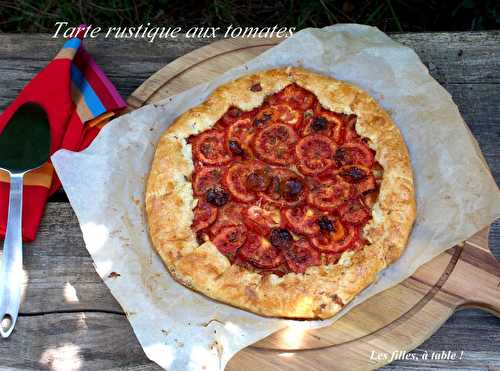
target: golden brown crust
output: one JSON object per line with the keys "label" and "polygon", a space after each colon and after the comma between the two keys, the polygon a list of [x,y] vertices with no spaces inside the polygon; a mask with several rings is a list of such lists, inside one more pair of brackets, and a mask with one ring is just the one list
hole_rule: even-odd
{"label": "golden brown crust", "polygon": [[[366,93],[354,85],[310,72],[302,68],[289,68],[263,71],[237,79],[216,89],[204,103],[182,114],[162,136],[157,147],[146,188],[146,205],[150,235],[155,248],[175,279],[187,286],[217,300],[266,316],[298,318],[328,318],[335,314],[361,291],[375,280],[377,273],[396,260],[405,248],[416,214],[412,169],[405,143],[398,129],[388,114]],[[378,200],[372,210],[372,220],[364,227],[364,236],[371,242],[360,251],[346,251],[336,265],[310,266],[304,274],[289,273],[281,278],[273,274],[265,276],[231,264],[209,240],[199,246],[191,227],[195,202],[190,181],[193,168],[190,145],[186,142],[188,137],[211,128],[232,105],[246,111],[262,105],[265,96],[275,93],[293,82],[315,94],[323,106],[332,111],[357,115],[356,131],[362,136],[368,138],[370,147],[376,151],[376,160],[385,168]],[[257,92],[251,91],[250,87],[259,82],[263,90]]]}

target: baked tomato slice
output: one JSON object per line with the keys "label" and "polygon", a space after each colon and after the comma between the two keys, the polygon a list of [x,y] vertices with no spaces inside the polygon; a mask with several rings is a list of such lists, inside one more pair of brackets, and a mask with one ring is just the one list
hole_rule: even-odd
{"label": "baked tomato slice", "polygon": [[228,226],[235,226],[239,225],[244,224],[244,220],[247,208],[246,205],[232,201],[227,203],[227,204],[220,208],[218,208],[218,213],[216,221],[210,226],[209,230],[212,237],[217,236],[221,229]]}
{"label": "baked tomato slice", "polygon": [[279,104],[272,107],[275,112],[275,117],[277,121],[287,124],[292,126],[297,125],[301,122],[302,116],[302,112],[293,108],[288,104]]}
{"label": "baked tomato slice", "polygon": [[375,177],[371,174],[369,174],[365,179],[355,184],[356,191],[360,194],[368,192],[373,191],[377,188],[377,185]]}
{"label": "baked tomato slice", "polygon": [[335,230],[331,232],[323,232],[312,237],[310,240],[313,246],[322,252],[329,253],[340,253],[348,249],[355,241],[358,237],[359,234],[357,228],[352,225],[347,224],[343,225],[337,218],[335,221]]}
{"label": "baked tomato slice", "polygon": [[290,229],[296,233],[310,235],[318,233],[320,229],[318,221],[321,215],[318,211],[307,206],[303,207],[296,207],[283,210],[283,215],[287,225]]}
{"label": "baked tomato slice", "polygon": [[265,165],[257,161],[247,161],[233,164],[228,170],[225,177],[225,183],[231,195],[241,202],[250,202],[256,199],[256,192],[267,189],[270,183],[270,174],[269,176]]}
{"label": "baked tomato slice", "polygon": [[281,224],[281,217],[279,209],[271,205],[264,205],[260,206],[254,205],[249,207],[246,214],[246,218],[244,220],[249,229],[253,230],[262,235],[268,235],[271,229],[279,227]]}
{"label": "baked tomato slice", "polygon": [[329,114],[321,114],[321,113],[313,115],[309,110],[304,114],[308,118],[304,118],[303,123],[300,130],[302,136],[305,136],[313,134],[320,134],[331,138],[334,142],[338,143],[342,140],[343,128],[341,119],[336,120],[336,116],[332,116]]}
{"label": "baked tomato slice", "polygon": [[268,125],[275,122],[276,117],[276,113],[268,104],[264,104],[259,110],[255,116],[252,123],[255,128],[259,128],[265,125]]}
{"label": "baked tomato slice", "polygon": [[194,218],[192,227],[195,232],[208,227],[213,223],[214,223],[217,217],[217,208],[204,200],[198,200],[197,205],[194,210]]}
{"label": "baked tomato slice", "polygon": [[245,244],[240,248],[239,253],[244,259],[250,262],[258,268],[269,269],[277,267],[282,264],[284,259],[280,249],[275,247],[265,238],[257,234],[249,232]]}
{"label": "baked tomato slice", "polygon": [[280,165],[285,165],[293,162],[293,149],[298,137],[294,130],[291,126],[284,124],[272,124],[261,129],[256,135],[254,145],[255,152],[259,158],[270,163]]}
{"label": "baked tomato slice", "polygon": [[370,209],[372,209],[375,203],[377,202],[379,194],[379,189],[375,189],[371,191],[364,192],[362,196],[362,201],[365,206]]}
{"label": "baked tomato slice", "polygon": [[304,120],[304,124],[302,128],[302,135],[307,135],[316,133],[330,137],[335,143],[341,143],[344,138],[344,128],[342,119],[343,115],[338,113],[332,112],[324,109],[320,107],[316,109],[314,114],[306,120]]}
{"label": "baked tomato slice", "polygon": [[332,211],[348,200],[349,200],[353,193],[353,186],[339,177],[336,178],[323,181],[315,181],[311,182],[307,198],[309,204],[321,210],[328,211]]}
{"label": "baked tomato slice", "polygon": [[307,240],[303,239],[294,243],[291,248],[285,251],[284,254],[287,265],[290,271],[297,273],[304,273],[308,267],[312,266],[321,265],[321,256],[319,252],[313,248]]}
{"label": "baked tomato slice", "polygon": [[338,210],[341,217],[343,221],[354,224],[361,224],[366,222],[370,219],[371,215],[370,210],[360,201],[362,200],[355,198],[357,199],[352,199],[348,201],[341,206],[340,206]]}
{"label": "baked tomato slice", "polygon": [[290,84],[277,94],[278,98],[283,100],[295,107],[301,110],[306,110],[314,106],[316,99],[314,95],[310,92],[303,88],[295,84]]}
{"label": "baked tomato slice", "polygon": [[224,143],[224,134],[222,131],[208,130],[196,136],[193,142],[193,153],[195,158],[208,165],[220,165],[229,162],[231,158],[227,152]]}
{"label": "baked tomato slice", "polygon": [[247,231],[245,225],[238,225],[236,226],[231,226],[223,227],[213,239],[213,243],[218,249],[221,253],[232,258],[236,252],[245,242],[247,238]]}
{"label": "baked tomato slice", "polygon": [[355,165],[347,165],[338,170],[338,175],[342,177],[346,181],[354,185],[357,192],[361,194],[365,192],[375,190],[377,185],[376,180],[371,171],[367,168],[363,166]]}
{"label": "baked tomato slice", "polygon": [[307,191],[304,179],[298,174],[286,168],[272,168],[270,175],[270,183],[266,190],[258,194],[266,201],[281,207],[292,207],[296,206],[304,201],[306,197]]}
{"label": "baked tomato slice", "polygon": [[255,194],[248,191],[245,184],[246,175],[251,171],[247,164],[239,163],[234,163],[228,170],[225,178],[225,182],[229,191],[233,197],[240,201],[246,202],[250,202],[256,199]]}
{"label": "baked tomato slice", "polygon": [[204,196],[209,189],[216,189],[222,187],[222,182],[224,174],[224,170],[220,168],[212,167],[203,167],[196,173],[194,178],[193,185],[193,191],[196,196]]}
{"label": "baked tomato slice", "polygon": [[345,141],[348,142],[360,140],[361,138],[358,134],[355,129],[355,127],[357,120],[357,116],[353,114],[352,115],[344,116],[343,119],[345,128]]}
{"label": "baked tomato slice", "polygon": [[256,130],[251,121],[250,118],[241,118],[232,123],[227,130],[226,137],[226,144],[228,152],[236,156],[246,156],[248,157],[252,155],[251,144],[254,135]]}
{"label": "baked tomato slice", "polygon": [[316,175],[323,172],[334,165],[333,157],[336,151],[336,147],[332,140],[323,135],[317,134],[312,134],[301,139],[297,144],[295,148],[296,156],[299,163],[298,166],[299,170],[306,175]]}
{"label": "baked tomato slice", "polygon": [[334,158],[336,163],[338,167],[349,165],[360,165],[366,167],[371,167],[374,163],[374,152],[369,148],[367,144],[362,141],[355,142],[349,142],[345,143],[336,150]]}
{"label": "baked tomato slice", "polygon": [[230,125],[239,119],[244,113],[243,111],[236,107],[230,107],[222,117],[220,121],[223,126],[228,126]]}

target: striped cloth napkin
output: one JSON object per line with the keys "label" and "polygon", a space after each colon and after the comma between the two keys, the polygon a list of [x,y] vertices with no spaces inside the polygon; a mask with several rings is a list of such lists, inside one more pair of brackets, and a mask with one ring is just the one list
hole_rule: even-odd
{"label": "striped cloth napkin", "polygon": [[[0,133],[19,106],[27,102],[36,102],[46,109],[50,123],[51,135],[51,154],[62,148],[79,152],[88,146],[107,122],[127,105],[112,84],[82,46],[84,27],[80,27],[79,33],[73,38],[68,40],[52,61],[27,84],[18,97],[0,116]],[[27,174],[24,179],[23,210],[23,240],[34,241],[48,197],[62,186],[50,161],[40,168]],[[0,238],[4,238],[7,221],[9,185],[9,175],[0,170]]]}

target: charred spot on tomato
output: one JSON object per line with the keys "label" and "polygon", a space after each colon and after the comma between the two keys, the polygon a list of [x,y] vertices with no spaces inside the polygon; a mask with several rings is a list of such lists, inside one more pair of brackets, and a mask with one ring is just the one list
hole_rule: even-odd
{"label": "charred spot on tomato", "polygon": [[241,110],[239,108],[235,107],[231,107],[228,111],[227,114],[231,117],[236,118],[240,116],[241,114]]}
{"label": "charred spot on tomato", "polygon": [[283,182],[282,193],[285,198],[285,199],[292,200],[296,200],[300,194],[303,190],[304,186],[303,182],[298,178],[290,178],[292,179],[288,179]]}
{"label": "charred spot on tomato", "polygon": [[257,84],[253,84],[250,89],[253,92],[258,92],[262,91],[262,87],[260,83],[255,83]]}
{"label": "charred spot on tomato", "polygon": [[229,200],[229,196],[227,192],[223,189],[221,188],[211,188],[207,190],[206,195],[206,201],[215,206],[220,207],[224,206],[228,201]]}
{"label": "charred spot on tomato", "polygon": [[246,179],[245,184],[247,189],[253,191],[265,191],[269,186],[271,182],[271,178],[264,169],[257,169],[249,173]]}
{"label": "charred spot on tomato", "polygon": [[343,164],[348,164],[352,163],[352,159],[350,159],[349,153],[345,148],[341,147],[337,149],[335,153],[334,158],[336,162],[337,166],[341,166]]}
{"label": "charred spot on tomato", "polygon": [[254,119],[253,124],[255,127],[259,127],[264,124],[271,120],[272,116],[271,114],[267,113],[263,113],[261,116]]}
{"label": "charred spot on tomato", "polygon": [[321,230],[324,231],[328,232],[332,232],[335,230],[334,226],[332,222],[328,217],[324,216],[322,216],[322,217],[318,219],[318,224]]}
{"label": "charred spot on tomato", "polygon": [[238,242],[240,239],[241,232],[235,229],[233,230],[227,234],[227,238],[229,242],[234,243]]}
{"label": "charred spot on tomato", "polygon": [[367,177],[367,175],[366,171],[358,167],[354,166],[350,166],[345,169],[341,169],[340,175],[347,180],[353,183],[356,183],[361,181]]}
{"label": "charred spot on tomato", "polygon": [[287,229],[283,228],[276,228],[272,229],[269,236],[269,240],[273,246],[285,250],[289,248],[293,242],[293,237],[292,235]]}
{"label": "charred spot on tomato", "polygon": [[328,122],[324,117],[320,116],[319,117],[315,117],[312,122],[311,127],[313,130],[313,131],[317,132],[322,131],[328,128]]}
{"label": "charred spot on tomato", "polygon": [[237,156],[241,156],[244,155],[244,151],[243,150],[237,141],[231,140],[229,142],[229,148],[232,153]]}

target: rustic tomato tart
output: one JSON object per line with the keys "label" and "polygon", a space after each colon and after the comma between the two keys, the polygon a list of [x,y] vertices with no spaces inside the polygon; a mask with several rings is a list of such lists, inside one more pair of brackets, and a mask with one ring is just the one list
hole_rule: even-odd
{"label": "rustic tomato tart", "polygon": [[181,115],[163,135],[157,147],[147,185],[146,204],[150,236],[154,246],[174,278],[184,285],[215,299],[262,315],[295,318],[326,318],[335,314],[376,278],[377,273],[396,260],[404,250],[416,213],[411,162],[402,136],[390,117],[368,94],[354,85],[298,68],[268,70],[244,77],[219,87],[205,102]]}

